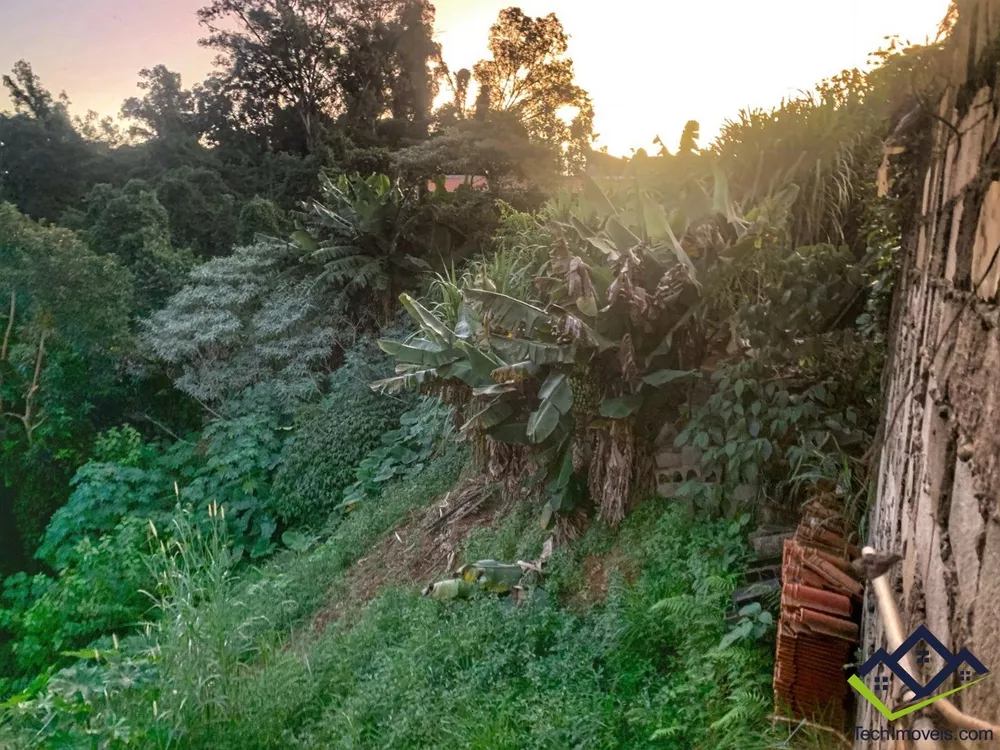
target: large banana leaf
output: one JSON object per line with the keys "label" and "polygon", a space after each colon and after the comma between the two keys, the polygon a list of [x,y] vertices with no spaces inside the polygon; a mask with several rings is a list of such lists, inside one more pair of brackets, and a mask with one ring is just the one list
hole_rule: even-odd
{"label": "large banana leaf", "polygon": [[462,358],[463,352],[456,348],[443,347],[425,339],[416,339],[407,344],[386,340],[379,340],[377,343],[382,350],[400,362],[428,367],[439,367],[456,361]]}
{"label": "large banana leaf", "polygon": [[333,211],[317,201],[313,200],[311,206],[314,217],[319,220],[320,224],[327,227],[343,233],[353,233],[355,228],[354,222],[340,212]]}
{"label": "large banana leaf", "polygon": [[606,255],[609,261],[614,262],[618,260],[620,256],[619,252],[613,244],[602,236],[591,236],[584,239],[596,249]]}
{"label": "large banana leaf", "polygon": [[[463,433],[471,427],[479,427],[487,431],[500,425],[512,415],[513,409],[510,404],[498,398],[475,414],[460,428]],[[493,388],[498,388],[503,386],[493,386]]]}
{"label": "large banana leaf", "polygon": [[573,450],[571,445],[566,445],[559,463],[559,473],[547,484],[548,501],[541,520],[543,528],[547,528],[552,522],[553,514],[562,510],[568,510],[569,491],[573,470],[573,462],[572,458]]}
{"label": "large banana leaf", "polygon": [[597,183],[589,176],[584,176],[584,197],[591,205],[595,210],[600,218],[604,219],[618,215],[614,205]]}
{"label": "large banana leaf", "polygon": [[713,207],[714,212],[725,216],[728,222],[732,224],[740,222],[740,218],[738,214],[735,206],[730,196],[729,184],[728,179],[720,166],[717,162],[712,164],[712,168],[714,180]]}
{"label": "large banana leaf", "polygon": [[572,231],[583,241],[588,243],[608,258],[609,261],[614,262],[619,258],[620,254],[612,241],[604,234],[597,234],[575,216],[571,218],[571,223],[555,222],[556,225],[563,229]]}
{"label": "large banana leaf", "polygon": [[404,270],[423,271],[431,271],[432,268],[428,262],[412,254],[405,253],[401,254],[391,254],[388,261],[395,266]]}
{"label": "large banana leaf", "polygon": [[479,387],[488,383],[485,379],[480,376],[474,369],[469,359],[462,358],[438,368],[437,375],[442,379],[447,379],[454,378],[460,380],[471,388]]}
{"label": "large banana leaf", "polygon": [[674,381],[693,377],[698,375],[698,371],[661,370],[649,374],[643,377],[643,381],[651,386],[658,387]]}
{"label": "large banana leaf", "polygon": [[624,226],[617,218],[611,218],[607,224],[607,231],[614,244],[620,252],[624,252],[641,244],[641,239]]}
{"label": "large banana leaf", "polygon": [[666,240],[671,232],[665,211],[662,205],[651,199],[648,195],[642,194],[639,198],[646,235],[651,239],[658,240]]}
{"label": "large banana leaf", "polygon": [[530,441],[535,444],[543,442],[553,433],[559,423],[561,416],[569,412],[573,402],[573,394],[568,378],[565,374],[552,372],[539,390],[540,406],[530,416],[527,427],[527,436]]}
{"label": "large banana leaf", "polygon": [[457,349],[468,359],[472,369],[478,377],[487,383],[492,382],[491,375],[496,369],[505,365],[506,363],[491,352],[485,352],[473,345],[459,339],[456,343]]}
{"label": "large banana leaf", "polygon": [[464,294],[470,299],[476,302],[485,314],[489,314],[491,324],[512,332],[517,330],[523,324],[526,335],[531,335],[539,324],[546,324],[551,325],[551,317],[546,311],[512,297],[496,292],[479,289],[467,289]]}
{"label": "large banana leaf", "polygon": [[400,295],[400,300],[406,310],[414,320],[420,324],[425,334],[433,341],[442,345],[453,345],[456,338],[455,334],[441,321],[432,313],[425,308],[408,294],[404,293]]}
{"label": "large banana leaf", "polygon": [[587,239],[596,235],[585,223],[575,216],[571,216],[570,219],[570,224],[576,231],[582,239]]}
{"label": "large banana leaf", "polygon": [[641,393],[637,394],[631,394],[615,398],[606,399],[601,403],[600,410],[601,416],[616,419],[623,419],[633,414],[639,410],[643,403],[643,399]]}
{"label": "large banana leaf", "polygon": [[568,364],[575,362],[577,348],[575,344],[558,344],[537,342],[525,339],[500,337],[490,337],[491,347],[497,350],[509,361],[529,361],[535,365]]}
{"label": "large banana leaf", "polygon": [[396,376],[376,381],[370,384],[370,388],[377,393],[386,394],[393,394],[409,390],[417,390],[422,383],[431,381],[439,376],[436,368],[408,371]]}
{"label": "large banana leaf", "polygon": [[671,250],[678,261],[687,267],[693,280],[697,278],[697,272],[693,263],[678,241],[671,228],[669,223],[665,223],[665,231],[666,235],[665,239],[667,248]]}

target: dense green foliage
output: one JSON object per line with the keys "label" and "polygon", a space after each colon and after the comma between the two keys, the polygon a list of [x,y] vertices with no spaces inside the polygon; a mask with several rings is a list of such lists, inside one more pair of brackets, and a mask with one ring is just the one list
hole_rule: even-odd
{"label": "dense green foliage", "polygon": [[114,368],[115,358],[127,344],[132,287],[127,271],[111,256],[96,255],[74,232],[35,224],[7,204],[0,204],[0,297],[3,301],[0,347],[0,506],[13,517],[15,537],[4,541],[4,557],[12,551],[14,560],[1,560],[6,566],[16,561],[18,549],[33,549],[51,513],[65,501],[67,480],[85,457],[94,434],[93,420],[104,416],[94,408],[121,389]]}
{"label": "dense green foliage", "polygon": [[[698,148],[699,123],[688,122],[677,153],[618,160],[593,152],[593,103],[576,83],[560,21],[506,8],[489,33],[490,57],[468,71],[444,67],[427,0],[211,0],[197,15],[218,58],[212,75],[190,89],[162,64],[139,72],[140,95],[123,103],[126,131],[94,114],[74,119],[23,61],[4,80],[15,111],[0,114],[0,322],[0,591],[0,747],[77,748],[769,747],[788,738],[768,727],[772,611],[758,601],[725,622],[748,557],[743,539],[765,501],[791,509],[820,492],[835,495],[847,520],[863,525],[868,454],[880,412],[880,382],[908,181],[878,197],[875,176],[890,115],[931,84],[940,45],[885,54],[872,72],[848,71],[772,112],[742,113],[710,148]],[[524,595],[445,601],[419,596],[408,581],[359,585],[392,541],[439,546],[425,563],[531,560],[556,547]],[[406,539],[419,515],[478,494],[478,513],[496,515],[460,542]],[[702,477],[684,482],[669,501],[652,500],[653,454],[670,443],[700,450]],[[449,193],[443,174],[481,178]],[[450,102],[434,110],[440,85],[450,86]]]}
{"label": "dense green foliage", "polygon": [[[100,657],[96,668],[71,668],[50,683],[50,697],[39,696],[22,710],[25,728],[53,717],[41,730],[49,738],[129,736],[147,747],[160,747],[170,735],[181,747],[234,747],[251,741],[255,746],[466,747],[591,746],[749,747],[764,740],[768,657],[752,640],[720,647],[726,629],[721,618],[744,555],[739,524],[710,522],[695,524],[660,505],[646,505],[614,536],[598,530],[554,559],[549,589],[567,600],[583,585],[578,575],[583,558],[614,547],[624,550],[630,564],[644,571],[633,585],[614,577],[605,604],[577,615],[551,601],[518,608],[490,597],[464,603],[439,603],[405,591],[390,591],[375,601],[349,630],[333,626],[297,653],[272,650],[260,636],[280,633],[280,624],[310,600],[301,587],[314,589],[362,551],[358,541],[373,540],[388,520],[454,481],[454,460],[437,461],[420,479],[389,488],[383,503],[363,507],[323,546],[244,580],[219,575],[232,564],[219,538],[185,532],[176,538],[186,554],[160,554],[159,570],[176,574],[161,590],[159,605],[167,616],[150,637],[158,644],[156,664],[149,664],[141,640]],[[109,688],[111,701],[52,715],[52,699],[84,686]],[[155,691],[142,676],[155,666],[162,684]],[[259,669],[240,665],[249,658],[260,660]],[[191,610],[194,595],[208,604]],[[274,609],[275,597],[291,606]],[[255,608],[269,605],[265,620]]]}
{"label": "dense green foliage", "polygon": [[344,507],[351,511],[357,504],[372,498],[377,498],[383,486],[397,478],[410,479],[425,470],[430,460],[450,436],[453,417],[452,410],[431,399],[424,399],[414,408],[399,417],[400,428],[383,433],[380,446],[372,451],[359,463],[355,472],[355,482],[344,491]]}
{"label": "dense green foliage", "polygon": [[361,348],[352,360],[334,374],[331,394],[315,406],[307,407],[296,416],[298,428],[286,445],[275,480],[273,507],[276,513],[285,520],[322,524],[344,499],[344,491],[355,482],[355,471],[359,463],[380,444],[384,435],[396,426],[405,406],[404,401],[379,398],[367,388],[367,379],[377,371],[364,360],[372,356]]}
{"label": "dense green foliage", "polygon": [[[0,628],[10,634],[10,641],[0,651],[0,664],[6,657],[13,660],[3,671],[8,675],[37,675],[61,663],[63,651],[82,648],[102,637],[115,633],[126,634],[134,629],[152,606],[144,591],[152,585],[152,577],[144,555],[147,551],[147,526],[135,518],[130,518],[94,542],[84,537],[72,550],[72,560],[61,566],[57,578],[39,574],[30,577],[21,572],[5,580],[0,606]],[[0,688],[24,687],[26,680],[21,677],[6,685],[0,679]]]}

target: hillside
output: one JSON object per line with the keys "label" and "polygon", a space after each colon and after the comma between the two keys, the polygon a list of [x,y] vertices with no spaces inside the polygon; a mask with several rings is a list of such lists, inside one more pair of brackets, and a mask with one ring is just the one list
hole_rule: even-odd
{"label": "hillside", "polygon": [[[782,706],[775,642],[792,624],[781,594],[782,544],[820,508],[835,570],[859,602],[842,597],[850,653],[864,584],[847,578],[869,533],[896,288],[920,190],[914,176],[932,148],[933,119],[921,102],[937,100],[949,42],[883,49],[871,71],[848,70],[771,111],[740,112],[712,145],[699,146],[697,122],[688,123],[678,149],[614,162],[594,154],[590,97],[574,83],[559,20],[503,11],[491,35],[493,58],[476,67],[481,97],[470,107],[469,70],[456,101],[431,112],[432,22],[424,3],[401,3],[374,32],[352,15],[326,26],[311,12],[239,16],[221,1],[201,11],[228,74],[187,92],[166,68],[143,72],[148,97],[125,103],[143,132],[120,142],[73,122],[25,63],[4,80],[18,111],[0,119],[4,164],[0,209],[0,411],[0,508],[5,526],[0,615],[0,748],[824,748],[848,745],[845,706]],[[544,85],[526,95],[541,121],[489,98],[489,84],[528,42],[545,45],[536,74],[565,82],[558,101]],[[324,103],[248,79],[292,37],[327,79]],[[79,170],[58,185],[32,177],[38,164],[64,160]],[[378,32],[385,57],[368,60],[356,35]],[[557,110],[573,105],[578,119],[557,126]],[[353,73],[377,86],[372,101]]]}

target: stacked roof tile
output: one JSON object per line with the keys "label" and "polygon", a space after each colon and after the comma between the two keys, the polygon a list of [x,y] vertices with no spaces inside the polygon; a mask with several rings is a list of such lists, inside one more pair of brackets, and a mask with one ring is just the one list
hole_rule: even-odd
{"label": "stacked roof tile", "polygon": [[806,718],[844,726],[848,713],[849,689],[844,669],[852,660],[859,635],[858,616],[863,587],[850,573],[849,560],[861,552],[846,540],[846,531],[838,513],[820,499],[807,506],[802,521],[793,538],[785,540],[783,554],[781,612],[778,631],[774,678],[775,712],[797,718]]}

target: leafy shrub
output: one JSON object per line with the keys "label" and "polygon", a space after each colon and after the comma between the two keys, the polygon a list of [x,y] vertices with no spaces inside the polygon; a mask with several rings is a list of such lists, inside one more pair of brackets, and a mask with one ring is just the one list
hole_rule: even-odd
{"label": "leafy shrub", "polygon": [[383,435],[396,427],[400,416],[410,402],[374,394],[368,387],[369,377],[386,372],[385,361],[375,355],[371,342],[364,342],[348,353],[346,364],[331,377],[331,393],[319,404],[303,410],[297,418],[295,432],[285,447],[276,476],[271,508],[285,521],[322,524],[342,500],[344,490],[356,481],[355,471],[362,460],[381,443]]}
{"label": "leafy shrub", "polygon": [[745,504],[754,499],[759,491],[786,482],[802,459],[813,452],[838,453],[842,447],[862,443],[866,440],[856,408],[844,405],[838,397],[836,380],[826,379],[797,389],[773,374],[773,370],[758,360],[751,359],[716,370],[713,376],[715,391],[702,406],[694,408],[686,425],[674,442],[679,446],[688,445],[700,450],[703,477],[716,481],[688,480],[677,489],[678,497],[691,497],[706,510],[719,510],[724,499],[736,499]]}
{"label": "leafy shrub", "polygon": [[433,399],[423,398],[415,409],[405,413],[400,418],[400,428],[386,433],[382,436],[382,445],[371,452],[359,465],[355,472],[356,482],[344,492],[344,504],[352,506],[378,495],[384,485],[395,478],[410,479],[424,470],[428,462],[452,430],[452,410]]}
{"label": "leafy shrub", "polygon": [[[276,415],[254,413],[232,419],[212,421],[203,433],[201,444],[204,455],[204,462],[197,462],[193,477],[184,486],[181,496],[184,502],[196,508],[204,508],[213,502],[224,508],[227,524],[239,556],[246,550],[253,559],[268,554],[274,549],[272,539],[277,529],[277,525],[270,511],[270,493],[273,475],[281,460],[282,442]],[[183,472],[186,467],[178,466]]]}
{"label": "leafy shrub", "polygon": [[89,462],[78,470],[72,481],[74,489],[67,504],[55,512],[47,528],[37,555],[58,570],[64,569],[78,556],[78,544],[87,537],[95,540],[110,532],[126,517],[130,515],[160,523],[168,516],[175,502],[172,484],[174,480],[154,459],[138,466],[120,465],[115,463]]}
{"label": "leafy shrub", "polygon": [[144,440],[140,432],[130,425],[123,426],[110,429],[98,435],[95,440],[93,449],[92,460],[103,463],[114,463],[122,466],[135,467],[147,464],[152,453],[151,448]]}
{"label": "leafy shrub", "polygon": [[143,556],[148,549],[146,542],[148,527],[136,519],[129,519],[94,543],[86,537],[75,544],[71,561],[54,579],[40,574],[32,577],[19,573],[5,580],[0,598],[0,630],[9,634],[18,675],[33,675],[58,662],[63,651],[84,647],[102,635],[125,631],[135,626],[151,604],[141,590],[150,587],[151,577]]}
{"label": "leafy shrub", "polygon": [[272,201],[259,196],[255,196],[244,204],[239,214],[238,223],[237,241],[242,246],[251,245],[259,235],[270,237],[280,237],[286,234],[287,226],[287,218],[283,211]]}
{"label": "leafy shrub", "polygon": [[95,539],[113,530],[122,519],[130,516],[153,522],[157,527],[168,528],[179,502],[203,508],[213,501],[225,507],[228,524],[240,549],[257,558],[273,550],[272,538],[278,528],[269,509],[271,479],[281,457],[281,433],[275,416],[253,413],[236,418],[209,422],[198,443],[179,441],[164,449],[135,443],[135,435],[127,429],[109,432],[98,442],[97,456],[122,459],[123,463],[92,461],[79,468],[73,480],[74,490],[67,504],[53,514],[38,555],[59,570],[67,566],[75,557],[77,543],[85,537]]}

